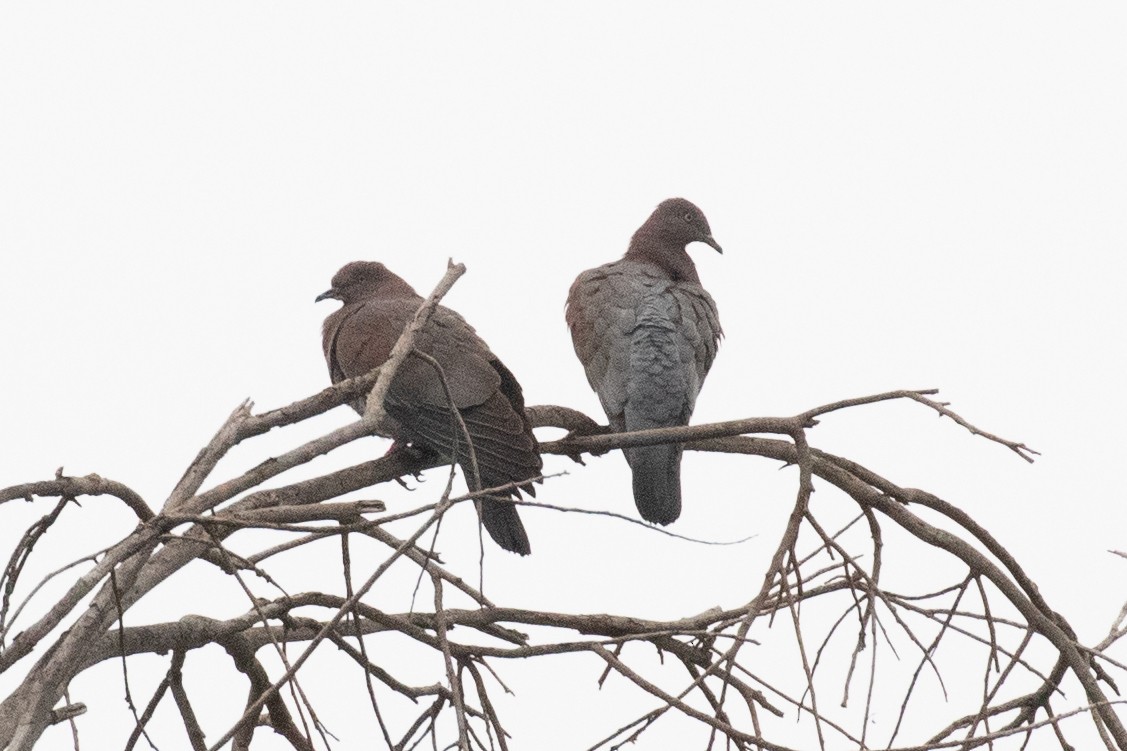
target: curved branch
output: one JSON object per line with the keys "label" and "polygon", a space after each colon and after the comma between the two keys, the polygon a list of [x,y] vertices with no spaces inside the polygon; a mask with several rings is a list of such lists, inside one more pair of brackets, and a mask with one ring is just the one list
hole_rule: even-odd
{"label": "curved branch", "polygon": [[41,481],[23,484],[0,489],[0,503],[18,499],[31,500],[35,496],[74,498],[85,496],[107,495],[118,498],[132,510],[143,523],[154,517],[154,513],[141,496],[123,483],[103,478],[96,474],[89,474],[82,477],[59,476],[54,480]]}

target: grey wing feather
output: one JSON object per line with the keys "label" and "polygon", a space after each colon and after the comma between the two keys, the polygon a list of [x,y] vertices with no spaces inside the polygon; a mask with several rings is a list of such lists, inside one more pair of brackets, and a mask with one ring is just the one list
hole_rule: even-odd
{"label": "grey wing feather", "polygon": [[717,353],[719,341],[722,335],[715,303],[711,297],[700,285],[680,283],[671,285],[670,293],[677,306],[675,317],[682,366],[686,368],[687,388],[690,398],[689,409],[691,410]]}
{"label": "grey wing feather", "polygon": [[[500,388],[501,380],[492,363],[494,357],[486,344],[463,318],[453,311],[440,306],[435,311],[427,327],[416,335],[416,349],[432,357],[442,369],[455,405],[463,409],[485,403]],[[419,357],[407,357],[396,376],[396,385],[409,388],[412,401],[444,408],[448,405],[448,398],[441,379],[432,364]]]}
{"label": "grey wing feather", "polygon": [[588,382],[599,397],[605,412],[612,421],[621,416],[626,405],[630,367],[630,341],[637,324],[637,308],[643,294],[636,280],[623,273],[624,262],[620,261],[586,271],[579,275],[572,287],[568,297],[567,317],[576,353],[584,367]]}

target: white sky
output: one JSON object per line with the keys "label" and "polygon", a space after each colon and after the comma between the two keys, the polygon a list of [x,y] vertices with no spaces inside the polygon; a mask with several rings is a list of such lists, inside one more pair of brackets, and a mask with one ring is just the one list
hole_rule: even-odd
{"label": "white sky", "polygon": [[[514,3],[7,3],[0,7],[0,251],[2,344],[0,486],[92,471],[128,484],[157,506],[227,414],[246,396],[265,410],[306,396],[327,384],[318,330],[332,303],[312,304],[339,265],[354,259],[382,260],[426,294],[452,257],[470,269],[446,301],[468,318],[522,382],[529,404],[566,404],[603,419],[571,348],[561,308],[576,273],[620,256],[630,235],[660,199],[682,194],[703,208],[726,254],[693,247],[701,277],[717,301],[726,336],[693,422],[794,413],[830,401],[893,389],[934,387],[970,422],[1042,451],[1034,466],[915,405],[881,405],[832,416],[810,434],[812,445],[851,457],[903,485],[927,488],[967,510],[1004,542],[1088,643],[1099,641],[1125,598],[1124,562],[1106,551],[1127,548],[1121,483],[1127,214],[1127,9],[1119,3],[880,3],[856,4],[570,3],[548,11]],[[673,531],[714,541],[759,535],[734,548],[699,547],[595,516],[525,511],[534,553],[528,560],[488,550],[486,592],[505,605],[673,618],[750,599],[793,500],[794,475],[762,460],[688,455],[684,463],[685,512]],[[517,748],[546,748],[564,736],[589,744],[629,718],[628,710],[595,716],[597,666],[589,661],[571,680],[551,674],[576,714],[562,713],[532,667],[504,666],[521,695],[503,709]],[[542,501],[633,514],[626,463],[615,453],[580,466],[550,457],[545,470],[570,473],[543,486]],[[34,561],[39,573],[128,533],[131,520],[109,501],[89,499],[50,535],[60,557]],[[238,614],[247,604],[231,583],[215,577],[216,588],[143,601],[131,622],[169,620],[196,609]],[[128,722],[116,666],[75,687],[74,698],[92,706],[82,725],[117,735]],[[218,480],[353,418],[344,408],[303,427],[252,442],[220,467]],[[473,580],[474,520],[467,507],[444,524],[440,549]],[[3,551],[51,503],[0,508]],[[381,453],[387,444],[371,438],[318,460],[325,472]],[[361,496],[424,502],[441,490],[437,470],[412,497],[383,488]],[[291,593],[324,586],[324,572],[296,566],[286,581]],[[373,729],[361,708],[362,722],[331,718],[344,748]],[[827,489],[816,495],[828,519],[852,513],[853,507]],[[910,549],[896,564],[905,583],[926,566]]]}

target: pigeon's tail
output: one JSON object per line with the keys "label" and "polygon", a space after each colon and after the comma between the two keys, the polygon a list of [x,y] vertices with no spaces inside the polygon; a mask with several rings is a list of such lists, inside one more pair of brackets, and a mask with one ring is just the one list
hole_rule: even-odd
{"label": "pigeon's tail", "polygon": [[642,517],[647,521],[662,525],[670,524],[679,517],[681,510],[680,467],[682,448],[679,443],[626,449],[625,453],[633,473],[633,491],[636,505]]}
{"label": "pigeon's tail", "polygon": [[531,551],[528,537],[515,505],[510,502],[485,498],[478,505],[480,516],[485,529],[497,544],[504,549],[522,555],[529,555]]}

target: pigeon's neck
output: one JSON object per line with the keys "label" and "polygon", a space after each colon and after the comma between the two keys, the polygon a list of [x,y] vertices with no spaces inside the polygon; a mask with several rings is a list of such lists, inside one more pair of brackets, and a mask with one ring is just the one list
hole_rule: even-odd
{"label": "pigeon's neck", "polygon": [[701,284],[695,265],[686,250],[684,244],[669,241],[644,231],[644,226],[633,237],[625,256],[626,260],[645,262],[656,266],[668,274],[673,281],[678,282],[682,281]]}
{"label": "pigeon's neck", "polygon": [[394,298],[419,298],[418,294],[412,286],[402,278],[389,272],[382,276],[376,290],[373,290],[373,296],[389,299]]}
{"label": "pigeon's neck", "polygon": [[395,276],[381,279],[376,283],[353,293],[343,301],[347,304],[362,304],[373,301],[401,299],[406,300],[418,300],[422,299],[412,287],[404,280]]}

